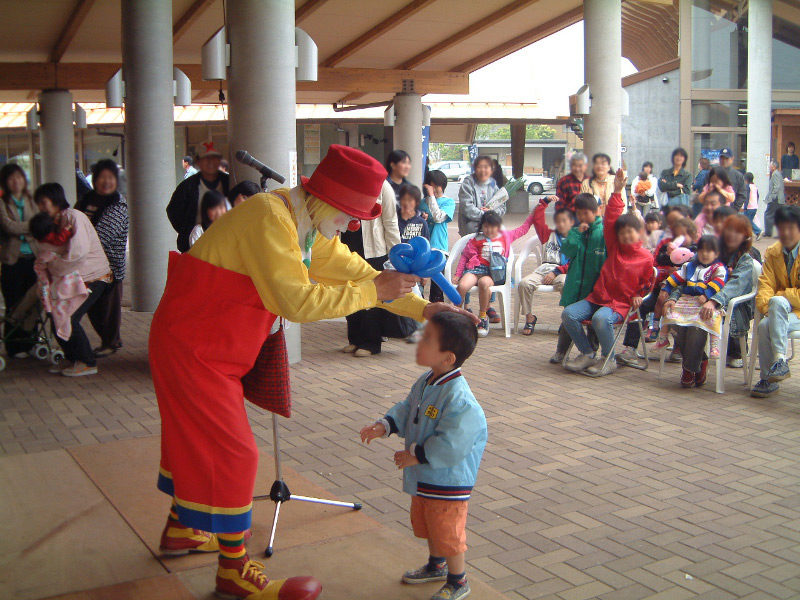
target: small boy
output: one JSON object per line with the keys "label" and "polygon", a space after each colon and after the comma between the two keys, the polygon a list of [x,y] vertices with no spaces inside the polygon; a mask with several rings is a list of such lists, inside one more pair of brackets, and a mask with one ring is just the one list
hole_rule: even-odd
{"label": "small boy", "polygon": [[[569,267],[562,292],[560,305],[565,307],[584,299],[592,290],[606,259],[606,246],[603,234],[603,222],[597,200],[591,193],[581,193],[574,199],[575,213],[578,224],[572,228],[561,246],[561,251],[569,261]],[[560,364],[563,360],[570,343],[571,338],[562,325],[559,329],[556,352],[550,359],[550,363]]]}
{"label": "small boy", "polygon": [[663,236],[664,232],[662,228],[662,214],[656,211],[652,211],[647,213],[644,219],[645,231],[643,238],[643,243],[645,248],[650,251],[654,251]]}
{"label": "small boy", "polygon": [[[449,255],[448,223],[452,221],[455,209],[455,204],[454,200],[444,195],[448,180],[445,174],[439,170],[427,171],[423,187],[424,197],[420,205],[420,209],[423,215],[427,215],[427,220],[430,232],[430,242],[432,248],[441,250],[445,255]],[[430,302],[444,302],[444,295],[442,291],[435,283],[431,282],[429,296]]]}
{"label": "small boy", "polygon": [[554,290],[560,292],[563,288],[566,277],[568,259],[561,251],[561,246],[574,224],[573,213],[566,208],[556,209],[554,217],[555,230],[551,230],[547,225],[545,219],[545,212],[550,201],[551,196],[540,200],[533,214],[533,224],[542,247],[542,262],[533,272],[526,276],[519,282],[518,295],[521,311],[526,314],[526,322],[521,334],[528,336],[532,335],[537,320],[536,316],[532,314],[534,294],[540,285],[552,285]]}
{"label": "small boy", "polygon": [[394,462],[399,469],[403,469],[403,490],[412,496],[411,521],[415,536],[427,539],[430,555],[427,564],[418,569],[406,572],[402,578],[403,582],[413,584],[440,581],[447,582],[430,600],[459,600],[467,597],[471,591],[465,573],[466,530],[467,505],[487,440],[487,426],[484,413],[459,369],[474,350],[477,340],[476,326],[466,317],[452,312],[439,312],[430,319],[416,350],[416,363],[431,369],[417,380],[406,399],[396,405],[379,421],[362,429],[360,435],[362,442],[369,443],[374,439],[395,434],[405,439],[405,449],[394,454]]}
{"label": "small boy", "polygon": [[735,208],[729,205],[723,205],[715,210],[712,217],[713,225],[714,235],[720,236],[722,232],[724,222],[729,216],[737,214],[737,212]]}
{"label": "small boy", "polygon": [[404,184],[399,188],[398,195],[399,201],[398,224],[401,240],[406,242],[415,237],[421,236],[429,239],[429,232],[426,220],[420,215],[419,210],[421,199],[421,192],[416,186],[409,184]]}
{"label": "small boy", "polygon": [[[627,179],[620,168],[614,178],[614,192],[609,199],[603,226],[608,257],[590,294],[585,299],[568,305],[562,313],[562,323],[581,354],[564,365],[568,371],[583,372],[594,377],[604,376],[615,371],[613,325],[623,320],[632,306],[638,309],[642,303],[644,291],[653,278],[653,255],[641,246],[642,221],[634,214],[622,214],[625,207],[621,194]],[[591,318],[592,326],[600,341],[602,356],[598,360],[581,323]]]}

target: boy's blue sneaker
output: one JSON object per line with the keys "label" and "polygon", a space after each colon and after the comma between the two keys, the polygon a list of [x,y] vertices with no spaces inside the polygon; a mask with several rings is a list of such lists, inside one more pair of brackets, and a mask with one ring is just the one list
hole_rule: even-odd
{"label": "boy's blue sneaker", "polygon": [[431,600],[461,600],[467,597],[471,591],[468,583],[466,580],[462,585],[458,586],[451,583],[446,584],[435,594],[431,598]]}
{"label": "boy's blue sneaker", "polygon": [[778,359],[770,368],[768,372],[767,378],[770,383],[775,383],[781,381],[790,377],[790,372],[788,362],[784,359]]}
{"label": "boy's blue sneaker", "polygon": [[431,568],[430,564],[427,564],[415,570],[408,571],[402,576],[402,581],[407,584],[418,584],[446,580],[448,575],[448,569],[445,562],[443,568],[437,569]]}
{"label": "boy's blue sneaker", "polygon": [[766,398],[773,394],[779,390],[779,385],[768,381],[762,378],[751,390],[751,397]]}

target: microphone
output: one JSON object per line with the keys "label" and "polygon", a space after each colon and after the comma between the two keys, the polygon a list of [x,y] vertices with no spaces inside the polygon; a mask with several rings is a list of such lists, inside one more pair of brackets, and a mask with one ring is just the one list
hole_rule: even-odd
{"label": "microphone", "polygon": [[251,167],[259,172],[265,178],[274,180],[281,184],[286,181],[285,177],[276,172],[266,165],[253,157],[250,153],[244,150],[239,150],[235,152],[235,157],[238,162]]}

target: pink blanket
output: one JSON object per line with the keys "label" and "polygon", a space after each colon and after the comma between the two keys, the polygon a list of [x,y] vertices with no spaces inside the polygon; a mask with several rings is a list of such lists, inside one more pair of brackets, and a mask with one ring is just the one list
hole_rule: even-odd
{"label": "pink blanket", "polygon": [[89,291],[80,275],[77,271],[69,272],[64,275],[53,277],[47,268],[47,264],[59,255],[51,251],[40,251],[34,266],[39,282],[42,301],[46,311],[52,314],[57,336],[63,340],[68,340],[71,336],[72,329],[71,322],[71,316],[89,296]]}

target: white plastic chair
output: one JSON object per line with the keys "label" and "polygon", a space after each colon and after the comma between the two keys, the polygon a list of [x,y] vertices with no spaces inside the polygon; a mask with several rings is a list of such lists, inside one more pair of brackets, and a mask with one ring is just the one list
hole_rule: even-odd
{"label": "white plastic chair", "polygon": [[[752,382],[758,356],[758,349],[759,343],[758,328],[763,316],[756,308],[752,329],[752,339],[750,348],[750,352],[747,358],[748,366],[746,374],[746,384],[748,389],[752,389]],[[791,354],[785,359],[789,362],[795,357],[795,341],[800,339],[800,331],[790,331],[788,335],[791,349]]]}
{"label": "white plastic chair", "polygon": [[[500,309],[502,318],[505,337],[510,337],[512,328],[513,312],[513,293],[511,284],[512,276],[512,269],[507,267],[506,282],[502,285],[491,286],[492,293],[498,294],[500,301]],[[470,234],[459,239],[451,249],[444,271],[444,276],[448,281],[452,281],[453,274],[457,266],[461,256],[469,240],[475,237],[475,234]],[[514,264],[514,251],[510,246],[507,264],[509,267]],[[477,286],[473,286],[469,292],[477,291]]]}
{"label": "white plastic chair", "polygon": [[[758,261],[753,260],[753,288],[751,292],[731,299],[723,316],[723,322],[719,344],[720,355],[716,362],[716,393],[721,394],[725,392],[725,384],[724,380],[727,358],[729,335],[733,311],[737,305],[750,301],[755,297],[762,266]],[[752,360],[743,361],[744,384],[747,385],[750,379],[750,371],[753,365]],[[667,348],[663,348],[660,356],[659,381],[662,377]],[[743,355],[747,346],[747,333],[739,337],[740,345]],[[761,315],[757,314],[752,330],[756,332],[758,323]],[[757,333],[754,332],[751,348],[757,344]],[[706,354],[708,354],[710,345],[710,338],[707,342]]]}
{"label": "white plastic chair", "polygon": [[[543,257],[543,248],[541,240],[534,234],[525,243],[520,253],[515,260],[513,269],[515,286],[519,286],[523,278],[522,273],[522,268],[526,260],[532,255],[538,264],[541,264]],[[514,332],[518,334],[520,321],[522,317],[522,308],[521,303],[517,302],[517,308],[516,315],[514,319]],[[555,288],[551,285],[541,285],[536,289],[537,293],[553,292]]]}

